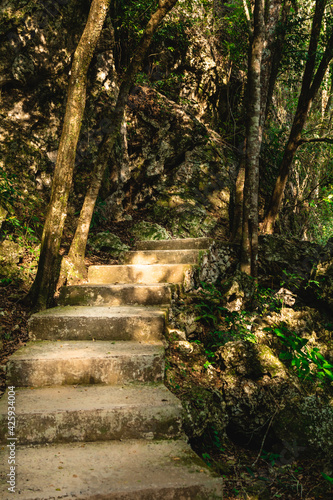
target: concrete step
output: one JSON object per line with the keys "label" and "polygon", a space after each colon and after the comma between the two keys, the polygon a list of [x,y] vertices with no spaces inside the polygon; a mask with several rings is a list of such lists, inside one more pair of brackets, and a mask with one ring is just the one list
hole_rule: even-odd
{"label": "concrete step", "polygon": [[191,265],[179,264],[162,264],[160,265],[118,265],[90,266],[88,270],[88,281],[95,284],[128,283],[148,284],[157,283],[182,283],[185,271],[191,268]]}
{"label": "concrete step", "polygon": [[[15,495],[8,491],[7,477],[0,482],[0,497],[4,500],[11,500],[16,497],[22,500],[45,500],[69,498],[92,500],[209,500],[223,498],[222,479],[214,476],[183,440],[173,441],[151,442],[136,440],[121,442],[77,443],[30,447],[16,447],[16,456],[17,470]],[[4,475],[9,473],[8,456],[8,448],[4,447],[1,451]]]}
{"label": "concrete step", "polygon": [[67,306],[48,309],[33,315],[29,321],[29,330],[30,338],[34,340],[55,340],[59,339],[76,340],[134,340],[141,341],[158,340],[162,338],[165,322],[165,311],[158,308],[138,307],[131,306],[107,307],[77,306]]}
{"label": "concrete step", "polygon": [[[182,409],[180,401],[163,385],[147,385],[133,384],[126,386],[102,386],[98,385],[84,386],[60,386],[34,389],[20,388],[16,390],[16,425],[15,436],[20,444],[37,444],[67,442],[83,442],[132,439],[172,439],[182,436],[181,423],[181,417]],[[7,444],[8,420],[8,406],[6,397],[0,401],[0,442]]]}
{"label": "concrete step", "polygon": [[200,249],[207,249],[212,244],[213,240],[210,238],[188,238],[184,239],[157,240],[141,241],[137,242],[135,246],[137,250],[169,250]]}
{"label": "concrete step", "polygon": [[130,284],[98,285],[91,284],[68,286],[61,289],[58,301],[58,305],[65,305],[107,306],[138,305],[144,305],[151,306],[169,304],[171,301],[171,296],[172,288],[178,285],[166,284],[161,284],[142,285],[138,284],[134,285]]}
{"label": "concrete step", "polygon": [[19,349],[9,358],[7,365],[7,386],[24,387],[31,386],[38,387],[58,385],[93,384],[122,384],[132,382],[159,382],[163,380],[164,374],[164,349],[162,343],[157,342],[153,343],[96,341],[41,341],[37,342],[28,342],[26,346]]}
{"label": "concrete step", "polygon": [[123,264],[141,265],[164,264],[198,264],[199,262],[200,252],[203,252],[203,250],[153,250],[149,251],[147,250],[145,251],[130,251],[123,254],[122,259]]}

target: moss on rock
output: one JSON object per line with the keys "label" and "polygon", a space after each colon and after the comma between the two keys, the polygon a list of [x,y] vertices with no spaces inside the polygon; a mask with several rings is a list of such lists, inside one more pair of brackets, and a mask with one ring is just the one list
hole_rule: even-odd
{"label": "moss on rock", "polygon": [[149,222],[142,221],[138,223],[133,226],[132,231],[133,235],[139,240],[160,240],[171,239],[171,234],[163,227],[158,224]]}

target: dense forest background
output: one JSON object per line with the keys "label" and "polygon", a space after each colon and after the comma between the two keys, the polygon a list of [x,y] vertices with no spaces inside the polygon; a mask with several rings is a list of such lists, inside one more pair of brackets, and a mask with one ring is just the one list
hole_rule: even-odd
{"label": "dense forest background", "polygon": [[[248,18],[241,2],[179,2],[156,33],[132,88],[122,135],[109,162],[95,212],[95,218],[108,214],[115,222],[135,208],[146,208],[157,193],[163,191],[150,216],[155,221],[163,220],[163,206],[173,208],[166,198],[177,169],[187,152],[207,140],[221,165],[215,177],[225,177],[216,189],[204,177],[197,195],[203,206],[209,198],[209,188],[213,193],[223,190],[229,213],[217,204],[206,227],[201,224],[204,219],[198,215],[197,224],[183,232],[195,236],[207,234],[222,221],[226,227],[225,235],[237,230],[236,179],[244,152],[244,140],[250,135],[247,128],[249,92],[247,86],[249,54],[253,40],[253,19]],[[13,5],[8,0],[3,8],[1,58],[2,118],[1,205],[7,213],[3,230],[29,238],[40,237],[59,142],[72,57],[89,12],[90,2],[20,2]],[[261,124],[262,143],[260,149],[259,222],[264,222],[297,109],[305,75],[308,87],[331,43],[331,5],[324,9],[314,53],[312,74],[304,75],[309,55],[309,47],[315,2],[286,3],[270,2],[271,16],[264,23],[275,32],[265,34],[263,68],[273,67],[269,78],[261,70],[261,95],[268,92],[265,114]],[[329,52],[325,71],[306,118],[290,170],[275,229],[278,233],[325,244],[331,234],[331,106],[332,71]],[[75,162],[75,181],[71,192],[68,227],[73,230],[73,213],[79,210],[89,182],[92,160],[108,127],[120,84],[155,3],[117,2],[111,7],[89,71],[86,107]],[[180,109],[193,131],[176,138],[178,144],[171,144],[168,132],[172,132],[163,108]],[[155,158],[157,169],[148,153],[141,168],[135,160],[142,151],[142,126],[149,139],[160,144],[164,132],[164,156]],[[166,122],[154,129],[153,120],[160,117]],[[173,218],[167,213],[167,229],[173,230]],[[186,211],[186,195],[180,197]],[[191,212],[200,211],[198,201]],[[169,179],[161,180],[161,172]]]}
{"label": "dense forest background", "polygon": [[[83,281],[88,263],[118,262],[119,255],[138,240],[211,236],[217,242],[200,274],[193,276],[188,291],[192,298],[171,313],[171,326],[187,334],[174,342],[192,341],[199,348],[192,360],[171,341],[169,385],[184,400],[190,416],[201,424],[196,427],[188,423],[187,433],[208,463],[230,479],[230,498],[302,498],[302,488],[307,488],[307,498],[330,498],[333,472],[330,457],[332,449],[332,322],[333,152],[333,5],[327,0],[228,0],[181,0],[171,3],[146,43],[150,19],[168,1],[104,1],[109,7],[90,60],[78,64],[79,72],[85,66],[87,78],[82,74],[82,118],[76,120],[78,138],[60,158],[65,116],[75,69],[75,56],[93,2],[85,0],[3,0],[0,10],[0,75],[1,97],[0,120],[0,269],[3,364],[10,353],[26,340],[26,320],[32,309],[53,305],[58,286]],[[250,364],[261,355],[248,331],[279,353],[295,376],[295,392],[286,392],[286,373],[280,364],[274,365],[280,377],[274,387],[258,382],[256,397],[245,401],[248,380],[264,377],[267,372],[253,373]],[[44,272],[48,265],[38,256],[48,248],[46,230],[53,236],[60,227],[49,274],[43,277],[49,288],[36,279],[36,271]],[[69,194],[55,195],[55,171],[71,156],[73,175],[60,175],[56,183]],[[225,369],[246,380],[232,393],[230,380],[218,378]],[[190,383],[181,373],[198,365],[199,374]],[[231,357],[224,350],[227,342],[241,342]],[[58,203],[59,216],[50,216],[50,199]],[[218,411],[214,393],[217,389],[225,395]],[[252,444],[239,450],[247,441],[245,428],[252,428]],[[308,362],[311,380],[300,386]],[[287,428],[294,411],[299,416],[290,433]],[[297,427],[307,427],[306,439],[297,435]],[[303,420],[310,410],[316,416],[311,424]],[[316,466],[310,458],[314,448],[319,456]],[[272,337],[273,333],[285,341],[282,347]],[[81,210],[88,199],[91,215]],[[243,403],[234,414],[235,398]],[[234,365],[246,360],[243,372]],[[195,384],[203,388],[200,394],[192,391]],[[203,408],[195,407],[195,400],[203,401]],[[73,243],[75,233],[83,248]],[[277,415],[275,401],[283,403]],[[227,335],[221,338],[222,326]]]}

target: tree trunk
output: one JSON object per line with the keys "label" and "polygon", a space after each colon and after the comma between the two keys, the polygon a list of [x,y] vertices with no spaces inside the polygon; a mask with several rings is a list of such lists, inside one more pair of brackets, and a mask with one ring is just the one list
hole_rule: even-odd
{"label": "tree trunk", "polygon": [[104,138],[100,147],[98,155],[93,172],[91,184],[87,192],[80,214],[76,231],[66,260],[65,271],[70,270],[72,282],[81,277],[84,266],[84,258],[90,225],[96,201],[106,167],[116,139],[120,131],[123,120],[128,97],[130,89],[139,70],[152,39],[160,23],[166,15],[174,6],[178,0],[160,0],[158,8],[151,17],[146,27],[141,39],[138,47],[133,56],[129,66],[126,72],[120,88],[115,108],[111,116],[112,125]]}
{"label": "tree trunk", "polygon": [[42,237],[40,256],[36,278],[25,300],[30,305],[35,309],[44,309],[52,305],[56,285],[59,273],[59,252],[62,235],[67,212],[67,203],[74,170],[76,149],[80,131],[85,106],[87,73],[93,54],[94,50],[104,23],[110,0],[93,0],[86,25],[74,55],[68,89],[66,109],[53,180],[52,190]]}
{"label": "tree trunk", "polygon": [[307,60],[302,81],[302,85],[294,120],[281,164],[278,176],[273,192],[268,211],[262,226],[262,232],[273,233],[274,226],[281,204],[290,169],[297,149],[300,144],[301,136],[308,114],[310,107],[323,79],[329,64],[333,56],[333,34],[329,39],[320,63],[315,74],[315,67],[317,50],[321,29],[321,25],[327,0],[317,0],[311,31],[310,41],[307,56]]}
{"label": "tree trunk", "polygon": [[241,243],[242,237],[243,206],[244,202],[244,194],[245,172],[246,140],[244,140],[242,155],[237,176],[235,187],[235,199],[233,215],[232,224],[232,232],[231,236],[230,241],[237,244]]}
{"label": "tree trunk", "polygon": [[[264,122],[266,121],[271,103],[280,65],[282,58],[283,51],[282,50],[285,40],[286,31],[285,30],[286,23],[290,12],[291,4],[291,0],[284,0],[280,20],[280,29],[276,34],[276,30],[278,23],[279,18],[274,25],[275,38],[271,40],[269,51],[271,52],[269,77],[268,78],[266,98],[265,100],[261,100],[265,102],[264,118]],[[272,33],[272,26],[269,31]],[[280,13],[281,4],[279,11]]]}
{"label": "tree trunk", "polygon": [[255,277],[257,276],[258,244],[258,202],[259,180],[259,158],[262,136],[262,128],[260,124],[261,118],[261,67],[264,44],[265,33],[264,10],[264,0],[256,0],[254,10],[254,25],[253,38],[251,46],[250,61],[248,72],[248,94],[246,142],[246,161],[244,191],[244,205],[243,212],[241,266],[241,270]]}
{"label": "tree trunk", "polygon": [[[282,56],[281,46],[284,41],[284,31],[277,32],[277,28],[279,21],[284,25],[290,10],[290,0],[285,0],[282,8],[282,0],[271,0],[267,2],[265,10],[265,26],[264,45],[261,66],[260,84],[261,88],[260,103],[260,124],[261,130],[263,130],[272,96],[273,89],[275,85]],[[235,201],[233,228],[231,240],[236,243],[240,243],[242,236],[243,210],[244,198],[243,193],[245,178],[245,153],[241,160],[240,166],[236,182]],[[246,102],[248,102],[249,89],[247,89]],[[248,65],[250,68],[250,59]]]}

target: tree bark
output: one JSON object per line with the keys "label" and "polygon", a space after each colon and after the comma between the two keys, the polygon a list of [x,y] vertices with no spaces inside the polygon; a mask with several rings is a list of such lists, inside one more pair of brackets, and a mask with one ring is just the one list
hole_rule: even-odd
{"label": "tree bark", "polygon": [[262,60],[265,36],[264,5],[264,0],[256,0],[254,8],[254,24],[253,39],[251,45],[250,62],[248,72],[248,96],[246,142],[246,161],[244,191],[244,200],[242,234],[241,263],[241,270],[255,277],[257,276],[258,246],[258,202],[259,180],[259,156],[262,138],[261,115],[261,80]]}
{"label": "tree bark", "polygon": [[159,25],[166,15],[174,6],[178,0],[159,0],[159,5],[157,9],[151,17],[146,27],[139,44],[134,54],[121,84],[115,108],[111,116],[112,125],[101,143],[92,176],[92,180],[87,192],[80,214],[76,231],[68,255],[66,259],[65,272],[70,270],[70,274],[71,283],[82,277],[82,272],[84,268],[84,258],[90,225],[96,201],[108,160],[113,148],[116,139],[120,131],[123,120],[129,92],[142,63],[153,36]]}
{"label": "tree bark", "polygon": [[94,50],[104,23],[110,0],[93,0],[86,25],[74,55],[67,95],[66,109],[53,180],[51,195],[42,236],[40,256],[36,278],[24,301],[36,309],[44,309],[52,305],[56,285],[59,273],[59,252],[67,211],[67,203],[74,170],[76,149],[80,131],[85,106],[87,73],[93,54]]}
{"label": "tree bark", "polygon": [[[268,112],[273,90],[275,85],[282,56],[282,52],[281,47],[284,41],[284,31],[277,32],[278,23],[285,25],[291,6],[290,0],[285,0],[284,4],[281,0],[271,0],[266,2],[265,11],[265,28],[264,45],[262,57],[260,83],[261,88],[260,105],[260,126],[263,131]],[[234,216],[233,220],[231,242],[240,243],[242,236],[243,207],[244,199],[243,193],[245,180],[245,153],[241,161],[236,183]],[[248,96],[249,92],[247,88],[246,101],[248,103]],[[250,59],[248,65],[250,68]]]}
{"label": "tree bark", "polygon": [[328,66],[333,56],[333,33],[329,39],[326,48],[316,72],[315,69],[317,50],[320,34],[322,21],[326,4],[326,0],[317,0],[315,10],[311,31],[310,41],[307,56],[307,60],[303,76],[301,90],[295,115],[289,137],[282,160],[278,176],[273,192],[268,211],[262,226],[262,232],[273,233],[275,223],[281,204],[290,169],[298,147],[301,143],[301,136],[312,102],[318,91]]}
{"label": "tree bark", "polygon": [[232,232],[231,236],[230,241],[237,244],[241,243],[242,237],[243,206],[244,202],[244,194],[245,172],[246,143],[246,138],[245,138],[242,150],[242,156],[240,161],[239,168],[235,185],[235,195],[233,216],[232,223]]}

